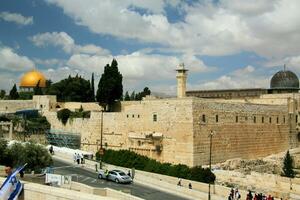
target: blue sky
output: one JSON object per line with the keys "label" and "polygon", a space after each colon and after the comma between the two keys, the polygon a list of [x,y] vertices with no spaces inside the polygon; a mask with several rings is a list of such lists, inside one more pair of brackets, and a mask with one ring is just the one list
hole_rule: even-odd
{"label": "blue sky", "polygon": [[175,69],[182,61],[189,70],[188,83],[188,90],[205,89],[250,88],[268,88],[271,76],[286,64],[288,69],[299,75],[300,51],[299,41],[300,17],[299,8],[300,2],[296,0],[254,0],[250,1],[238,0],[201,1],[167,0],[121,0],[8,0],[2,0],[0,8],[0,88],[9,90],[14,83],[18,84],[21,76],[30,69],[35,68],[43,72],[47,78],[55,82],[65,78],[69,75],[79,74],[90,80],[92,71],[96,73],[97,84],[103,70],[104,65],[111,62],[112,58],[116,58],[119,64],[119,69],[123,75],[124,91],[140,91],[146,86],[155,92],[174,95],[176,91]]}

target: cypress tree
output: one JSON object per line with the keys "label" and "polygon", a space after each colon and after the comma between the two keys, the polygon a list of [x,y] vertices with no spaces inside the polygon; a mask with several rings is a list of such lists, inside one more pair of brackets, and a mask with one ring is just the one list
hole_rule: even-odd
{"label": "cypress tree", "polygon": [[34,89],[34,95],[43,95],[43,92],[40,86],[40,80],[39,80]]}
{"label": "cypress tree", "polygon": [[94,81],[94,73],[92,73],[91,84],[91,89],[92,97],[92,101],[95,101],[95,94]]}
{"label": "cypress tree", "polygon": [[16,84],[14,84],[14,85],[10,91],[9,96],[10,99],[14,100],[19,98],[19,93],[18,95]]}
{"label": "cypress tree", "polygon": [[124,99],[126,101],[130,101],[130,97],[128,91],[126,91]]}
{"label": "cypress tree", "polygon": [[98,85],[97,96],[96,94],[97,101],[101,104],[102,104],[106,106],[107,104],[110,111],[110,107],[115,101],[116,100],[120,100],[122,96],[123,91],[122,78],[123,78],[121,73],[120,73],[118,69],[118,64],[117,62],[114,58],[111,64],[112,65],[107,64],[104,69],[104,72],[101,77]]}
{"label": "cypress tree", "polygon": [[284,158],[283,167],[283,173],[282,175],[287,177],[294,178],[295,174],[294,170],[293,169],[293,159],[290,155],[289,151],[288,150]]}

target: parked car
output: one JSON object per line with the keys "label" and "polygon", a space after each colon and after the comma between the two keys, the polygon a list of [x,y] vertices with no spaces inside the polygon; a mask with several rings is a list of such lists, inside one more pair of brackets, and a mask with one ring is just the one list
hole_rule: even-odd
{"label": "parked car", "polygon": [[133,179],[129,176],[124,172],[120,170],[114,170],[108,171],[108,175],[107,176],[104,170],[100,170],[98,176],[99,179],[104,179],[113,181],[117,183],[132,183]]}

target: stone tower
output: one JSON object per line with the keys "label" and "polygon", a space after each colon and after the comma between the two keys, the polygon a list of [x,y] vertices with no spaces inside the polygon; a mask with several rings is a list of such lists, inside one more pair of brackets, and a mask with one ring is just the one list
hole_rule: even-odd
{"label": "stone tower", "polygon": [[177,98],[181,98],[186,96],[186,86],[187,72],[188,70],[184,68],[184,63],[180,64],[176,70],[177,72],[176,79],[177,77]]}

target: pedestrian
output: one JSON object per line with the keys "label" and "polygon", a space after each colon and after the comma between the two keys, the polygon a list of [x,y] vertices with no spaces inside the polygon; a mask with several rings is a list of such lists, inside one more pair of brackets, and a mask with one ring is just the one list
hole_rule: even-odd
{"label": "pedestrian", "polygon": [[188,186],[190,190],[191,188],[192,190],[192,184],[190,182]]}
{"label": "pedestrian", "polygon": [[180,178],[177,184],[178,186],[182,186],[182,182],[181,184],[182,179]]}
{"label": "pedestrian", "polygon": [[271,195],[269,194],[267,198],[267,200],[272,200],[273,199]]}
{"label": "pedestrian", "polygon": [[81,158],[81,164],[84,164],[84,156],[81,152],[80,160]]}
{"label": "pedestrian", "polygon": [[231,191],[228,197],[228,200],[234,200],[234,196],[232,192]]}
{"label": "pedestrian", "polygon": [[127,175],[131,177],[131,173],[129,169]]}
{"label": "pedestrian", "polygon": [[50,154],[53,155],[54,153],[53,146],[51,145],[49,149]]}
{"label": "pedestrian", "polygon": [[108,169],[106,169],[104,175],[105,173],[105,177],[107,181],[108,179],[109,173]]}
{"label": "pedestrian", "polygon": [[74,165],[77,161],[77,156],[76,151],[73,156]]}
{"label": "pedestrian", "polygon": [[247,195],[247,200],[252,200],[253,199],[253,195],[252,194],[250,189]]}
{"label": "pedestrian", "polygon": [[80,163],[80,155],[81,154],[77,153],[77,157],[76,158],[78,166]]}
{"label": "pedestrian", "polygon": [[241,196],[238,190],[238,188],[236,188],[234,195],[234,199],[236,200],[240,200],[241,198]]}

